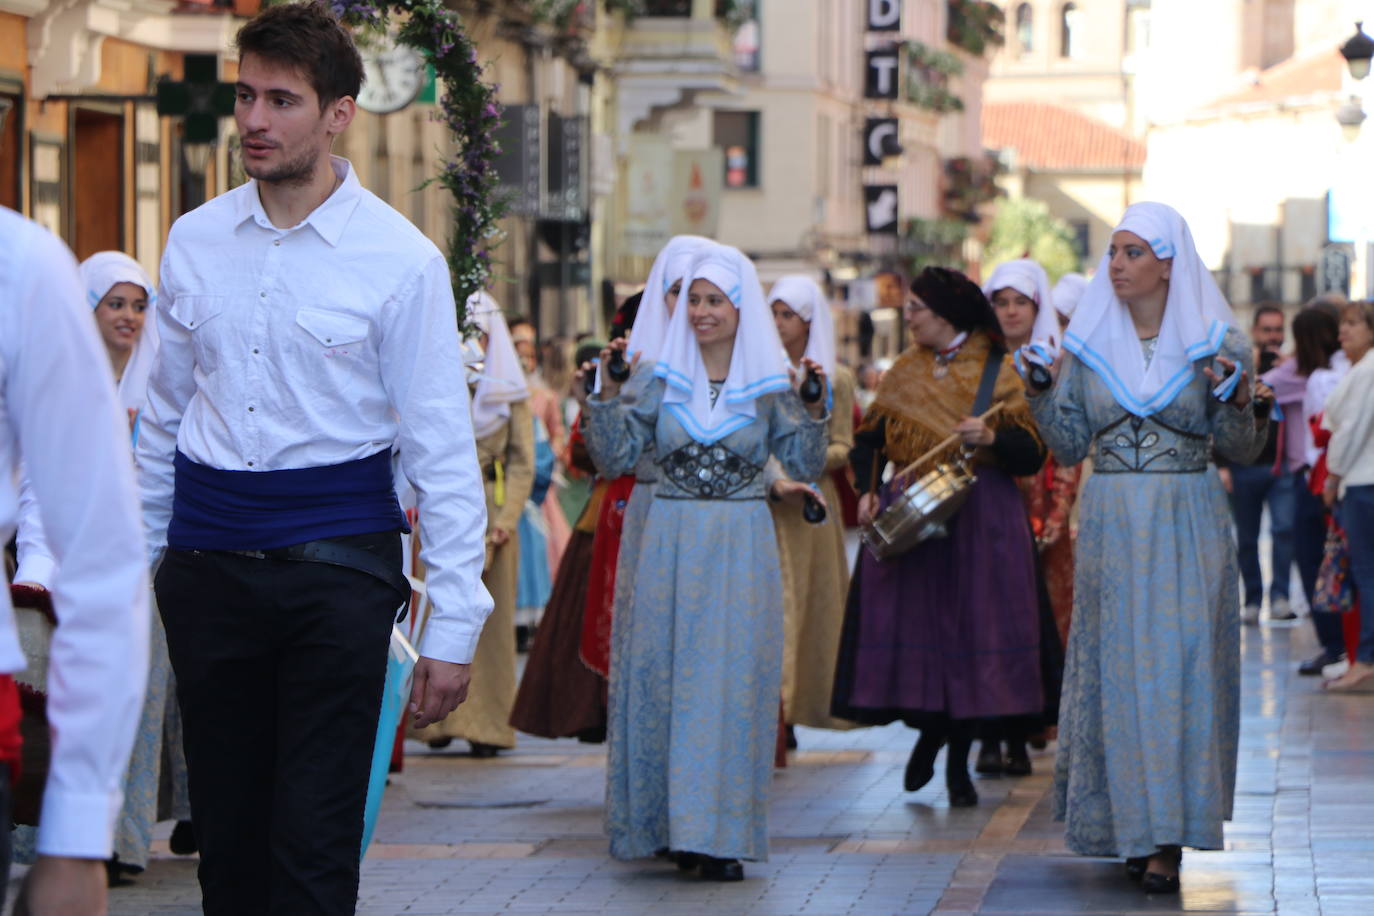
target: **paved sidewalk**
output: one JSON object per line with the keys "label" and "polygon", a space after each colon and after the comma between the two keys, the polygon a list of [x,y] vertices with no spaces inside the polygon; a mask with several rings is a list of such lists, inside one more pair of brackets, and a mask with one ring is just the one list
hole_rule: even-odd
{"label": "paved sidewalk", "polygon": [[[952,811],[939,778],[917,794],[901,792],[901,773],[914,736],[902,727],[835,733],[801,730],[802,749],[775,781],[771,820],[772,856],[767,863],[746,864],[747,880],[734,885],[706,884],[658,861],[611,862],[601,827],[604,749],[521,737],[517,751],[488,762],[416,746],[388,792],[374,846],[364,864],[360,912],[369,916],[520,913],[593,914],[989,914],[1045,916],[1195,912],[1292,916],[1366,916],[1374,912],[1374,696],[1324,697],[1314,680],[1295,676],[1296,662],[1313,648],[1308,624],[1298,626],[1246,628],[1244,717],[1236,818],[1228,827],[1226,851],[1185,855],[1180,897],[1148,897],[1122,876],[1119,862],[1070,856],[1048,809],[1052,751],[1034,756],[1035,774],[1025,779],[979,779],[980,807]],[[194,862],[170,857],[162,841],[154,861],[134,886],[111,891],[113,916],[199,913]]]}

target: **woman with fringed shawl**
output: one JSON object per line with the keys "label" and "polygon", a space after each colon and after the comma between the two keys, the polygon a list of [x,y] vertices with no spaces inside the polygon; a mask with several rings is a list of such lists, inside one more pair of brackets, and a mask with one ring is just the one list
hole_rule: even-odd
{"label": "woman with fringed shawl", "polygon": [[[853,458],[862,524],[871,521],[901,495],[898,487],[878,482],[887,462],[901,469],[956,432],[960,439],[930,462],[955,460],[963,449],[971,449],[976,480],[963,507],[948,524],[948,536],[924,541],[906,553],[879,562],[869,550],[861,551],[849,593],[832,709],[837,717],[872,725],[900,720],[922,731],[905,770],[905,788],[913,792],[930,781],[938,748],[949,742],[946,782],[952,807],[973,806],[979,801],[966,767],[970,745],[979,722],[990,718],[1040,714],[1043,706],[1034,546],[1014,476],[1036,473],[1045,458],[1017,373],[1005,351],[996,317],[979,287],[959,272],[931,267],[914,279],[903,311],[914,341],[885,375],[858,431]],[[990,403],[1001,407],[990,422],[970,416],[987,365],[997,370]]]}

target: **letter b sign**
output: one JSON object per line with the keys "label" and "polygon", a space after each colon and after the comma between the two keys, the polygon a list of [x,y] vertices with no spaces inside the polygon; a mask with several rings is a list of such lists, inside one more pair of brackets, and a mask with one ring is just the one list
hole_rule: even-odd
{"label": "letter b sign", "polygon": [[887,32],[900,30],[902,0],[867,0],[868,11],[867,26],[869,31]]}

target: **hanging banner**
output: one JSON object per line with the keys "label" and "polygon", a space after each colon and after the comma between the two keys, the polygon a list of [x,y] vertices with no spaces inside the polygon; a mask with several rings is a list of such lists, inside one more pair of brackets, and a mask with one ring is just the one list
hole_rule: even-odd
{"label": "hanging banner", "polygon": [[900,31],[901,25],[901,0],[867,0],[867,31],[879,32]]}
{"label": "hanging banner", "polygon": [[868,118],[865,122],[863,137],[863,165],[868,166],[879,166],[883,164],[886,148],[893,147],[899,148],[899,126],[897,118]]}
{"label": "hanging banner", "polygon": [[674,155],[674,181],[670,196],[671,206],[671,231],[673,235],[688,234],[712,237],[716,236],[724,171],[723,150],[714,148],[706,150],[676,151]]}
{"label": "hanging banner", "polygon": [[864,190],[866,231],[871,234],[897,234],[898,222],[898,190],[895,184],[886,185],[865,185]]}
{"label": "hanging banner", "polygon": [[894,99],[898,98],[900,54],[895,47],[865,51],[865,98],[876,99]]}
{"label": "hanging banner", "polygon": [[657,134],[637,133],[631,135],[627,169],[627,207],[624,234],[625,253],[637,256],[654,257],[671,236],[672,223],[670,201],[674,180],[674,162],[673,151],[667,138]]}

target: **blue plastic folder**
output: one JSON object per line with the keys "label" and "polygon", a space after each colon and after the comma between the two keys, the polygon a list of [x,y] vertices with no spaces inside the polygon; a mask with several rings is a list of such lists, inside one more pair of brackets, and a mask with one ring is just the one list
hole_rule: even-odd
{"label": "blue plastic folder", "polygon": [[387,672],[373,754],[365,809],[362,854],[364,858],[371,841],[378,818],[396,734],[409,699],[412,677],[419,655],[398,627],[393,626],[387,661]]}

